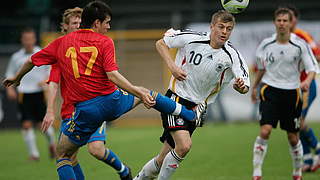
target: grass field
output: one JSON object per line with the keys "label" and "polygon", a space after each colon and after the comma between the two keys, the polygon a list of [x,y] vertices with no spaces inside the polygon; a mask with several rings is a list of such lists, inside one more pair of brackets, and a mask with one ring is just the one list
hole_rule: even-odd
{"label": "grass field", "polygon": [[[258,124],[254,123],[237,123],[233,124],[210,124],[197,130],[193,137],[193,148],[172,179],[175,180],[247,180],[251,179],[252,168],[252,146],[258,132]],[[37,140],[40,148],[41,158],[40,162],[28,162],[26,149],[19,130],[0,130],[0,180],[53,180],[58,179],[56,173],[54,161],[48,158],[48,152],[45,137],[37,133]],[[161,145],[158,140],[162,130],[160,127],[126,128],[115,127],[108,130],[108,140],[106,145],[119,155],[123,161],[131,166],[134,176],[142,166],[159,151]],[[291,159],[289,154],[288,145],[285,132],[277,129],[273,131],[264,165],[264,180],[287,180],[291,179]],[[88,180],[117,180],[118,176],[111,168],[96,160],[87,153],[86,147],[83,147],[79,154],[79,159],[82,167]],[[304,180],[320,180],[320,172],[304,174]],[[320,132],[320,123],[310,124],[319,135]]]}

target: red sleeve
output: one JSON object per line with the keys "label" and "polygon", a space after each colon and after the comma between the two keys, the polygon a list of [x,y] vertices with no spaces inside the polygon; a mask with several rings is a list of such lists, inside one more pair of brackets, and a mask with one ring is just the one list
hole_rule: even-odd
{"label": "red sleeve", "polygon": [[312,50],[315,56],[319,56],[320,54],[320,46],[314,46],[316,47],[312,48]]}
{"label": "red sleeve", "polygon": [[45,65],[54,64],[58,61],[57,60],[56,56],[59,43],[60,38],[51,43],[46,47],[40,51],[31,56],[32,63],[36,66],[40,66]]}
{"label": "red sleeve", "polygon": [[60,69],[57,64],[53,64],[51,67],[50,75],[48,81],[48,83],[51,82],[59,83],[60,81],[61,76]]}
{"label": "red sleeve", "polygon": [[103,53],[102,58],[103,56],[103,65],[104,69],[106,72],[110,72],[113,71],[118,70],[118,66],[116,62],[115,53],[115,49],[113,40],[109,38],[105,42],[102,46]]}

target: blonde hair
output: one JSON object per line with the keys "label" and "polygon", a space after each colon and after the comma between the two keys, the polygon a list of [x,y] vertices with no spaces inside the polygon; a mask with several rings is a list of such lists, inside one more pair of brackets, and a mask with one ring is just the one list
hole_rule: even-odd
{"label": "blonde hair", "polygon": [[63,24],[69,24],[70,22],[70,18],[73,17],[77,17],[81,18],[81,17],[83,10],[82,8],[76,7],[74,8],[68,9],[64,11],[62,18],[62,22],[60,24],[61,31],[62,33],[66,33],[66,29],[64,29]]}
{"label": "blonde hair", "polygon": [[233,22],[234,25],[235,23],[235,17],[230,13],[224,10],[220,10],[218,11],[212,15],[211,22],[211,24],[214,24],[218,22],[218,21],[222,21],[223,23],[232,22]]}

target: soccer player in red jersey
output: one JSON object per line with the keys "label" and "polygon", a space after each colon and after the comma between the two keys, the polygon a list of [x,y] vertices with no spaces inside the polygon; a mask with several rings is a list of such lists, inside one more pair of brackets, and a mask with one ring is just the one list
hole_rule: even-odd
{"label": "soccer player in red jersey", "polygon": [[[184,119],[188,121],[193,121],[197,126],[201,124],[201,115],[206,108],[206,103],[201,103],[193,110],[189,110],[185,107],[158,93],[139,87],[133,85],[118,72],[118,67],[115,58],[115,49],[112,39],[104,35],[110,27],[110,21],[112,16],[110,8],[104,3],[100,1],[93,1],[84,8],[82,15],[81,30],[70,33],[57,39],[51,43],[45,48],[33,56],[27,61],[14,78],[6,79],[3,83],[5,86],[18,85],[24,75],[33,68],[34,65],[39,66],[47,64],[57,64],[61,72],[61,79],[60,84],[62,97],[67,103],[73,105],[66,108],[72,110],[72,115],[65,116],[61,128],[61,134],[57,148],[57,169],[60,179],[65,180],[76,179],[71,163],[70,159],[82,145],[86,144],[94,131],[101,126],[104,121],[111,121],[116,119],[136,106],[142,101],[147,108],[153,107],[157,110],[167,114],[179,115]],[[111,161],[115,158],[114,154],[104,150],[97,154],[104,162]],[[132,179],[130,175],[121,179]],[[117,87],[125,89],[121,90]]]}
{"label": "soccer player in red jersey", "polygon": [[[310,89],[306,91],[302,91],[303,103],[301,115],[301,122],[300,139],[303,146],[304,161],[303,172],[313,171],[313,172],[320,168],[320,144],[312,128],[308,127],[305,121],[308,111],[316,97],[317,92],[316,83],[315,79],[313,79],[310,85]],[[293,15],[293,25],[291,31],[301,38],[305,40],[309,44],[311,48],[313,53],[319,63],[320,57],[320,48],[316,44],[311,35],[305,31],[296,27],[300,14],[298,10],[295,6],[291,5],[287,7],[292,11]],[[300,78],[301,82],[305,80],[307,76],[306,70],[302,70]],[[314,150],[317,161],[313,162],[314,157],[310,149]]]}
{"label": "soccer player in red jersey", "polygon": [[[45,130],[54,122],[55,116],[54,115],[56,111],[54,107],[57,96],[61,75],[60,70],[57,64],[53,64],[51,69],[50,74],[48,81],[49,87],[47,111],[42,124],[42,129]],[[80,26],[81,20],[82,9],[78,7],[65,10],[63,14],[61,26],[61,31],[64,35],[72,32],[78,30]],[[106,125],[105,121],[102,126],[97,129],[91,136],[87,143],[88,151],[90,154],[99,160],[101,160],[98,151],[105,151],[106,133],[105,131]],[[128,168],[122,163],[118,157],[114,157],[111,161],[102,161],[106,163],[116,170],[120,176],[120,178],[124,179],[131,176]],[[77,180],[81,180],[85,179],[82,169],[79,162],[77,158],[77,152],[71,159],[73,169]],[[72,107],[72,104],[68,104],[64,101],[61,108],[61,113],[63,117],[71,116],[73,110],[69,108]],[[107,148],[109,154],[114,154],[111,149]]]}

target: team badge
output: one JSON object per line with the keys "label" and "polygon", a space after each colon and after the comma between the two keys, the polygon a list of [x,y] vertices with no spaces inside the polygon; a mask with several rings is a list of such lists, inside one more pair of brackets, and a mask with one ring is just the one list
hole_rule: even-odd
{"label": "team badge", "polygon": [[184,120],[180,118],[176,120],[176,123],[179,125],[183,125],[184,124]]}

